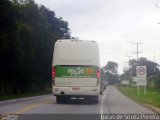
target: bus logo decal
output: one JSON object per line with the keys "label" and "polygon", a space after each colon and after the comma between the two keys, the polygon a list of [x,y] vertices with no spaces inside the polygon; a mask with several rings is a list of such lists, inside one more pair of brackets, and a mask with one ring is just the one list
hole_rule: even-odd
{"label": "bus logo decal", "polygon": [[71,68],[67,70],[69,74],[70,72],[71,76],[76,76],[81,74],[84,73],[84,69],[82,69],[79,67],[78,67],[75,69]]}

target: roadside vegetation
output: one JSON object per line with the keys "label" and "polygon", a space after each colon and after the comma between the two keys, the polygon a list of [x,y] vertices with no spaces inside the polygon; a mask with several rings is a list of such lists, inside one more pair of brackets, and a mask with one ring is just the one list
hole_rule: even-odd
{"label": "roadside vegetation", "polygon": [[158,90],[154,88],[147,88],[147,93],[148,94],[144,95],[144,91],[143,87],[140,87],[140,93],[138,97],[137,91],[137,87],[118,87],[118,90],[121,92],[126,96],[140,103],[141,103],[145,104],[144,103],[152,105],[158,107],[160,107],[160,91],[156,91]]}
{"label": "roadside vegetation", "polygon": [[[159,64],[149,60],[146,58],[141,57],[138,61],[134,59],[130,60],[128,65],[128,69],[127,67],[124,68],[123,73],[120,78],[119,84],[118,88],[120,92],[121,92],[125,95],[134,100],[140,103],[147,104],[149,104],[160,108],[160,73]],[[134,81],[134,77],[136,77],[136,66],[146,66],[147,71],[146,75],[147,81],[147,95],[144,95],[144,88],[142,85],[140,88],[140,95],[138,96],[136,84],[136,81]],[[125,80],[129,81],[129,85],[122,85],[122,81],[124,80],[125,82]],[[128,86],[130,87],[127,87]]]}
{"label": "roadside vegetation", "polygon": [[157,89],[155,90],[160,91],[160,71],[159,67],[160,65],[158,63],[148,60],[146,59],[148,58],[141,57],[138,61],[134,59],[129,60],[128,62],[128,64],[129,62],[128,67],[124,67],[123,72],[123,73],[120,78],[122,80],[118,82],[121,84],[121,81],[125,80],[129,80],[129,82],[131,86],[135,86],[137,84],[135,83],[137,82],[133,81],[133,77],[136,77],[136,66],[146,66],[147,74],[146,72],[147,77],[146,75],[147,79],[147,86],[148,88]]}
{"label": "roadside vegetation", "polygon": [[[126,65],[123,70],[123,74],[119,75],[116,74],[117,72],[118,65],[112,61],[107,63],[107,65],[103,67],[104,73],[105,74],[103,74],[106,81],[108,81],[108,84],[111,85],[115,85],[118,89],[121,92],[126,96],[134,100],[139,103],[147,104],[160,108],[160,73],[159,64],[149,60],[146,58],[141,57],[138,61],[136,59],[132,59],[128,61],[128,68]],[[144,95],[144,87],[140,87],[140,95],[138,96],[136,84],[136,80],[135,82],[134,79],[136,76],[136,66],[146,66],[147,72],[147,91],[147,95]],[[129,81],[129,85],[122,85],[122,81]]]}
{"label": "roadside vegetation", "polygon": [[42,5],[38,5],[32,0],[0,0],[0,100],[8,96],[22,96],[29,93],[36,93],[51,92],[51,81],[52,59],[54,44],[57,39],[70,38],[70,30],[68,27],[68,22],[64,21],[62,17],[58,18],[54,11],[49,10],[49,9]]}

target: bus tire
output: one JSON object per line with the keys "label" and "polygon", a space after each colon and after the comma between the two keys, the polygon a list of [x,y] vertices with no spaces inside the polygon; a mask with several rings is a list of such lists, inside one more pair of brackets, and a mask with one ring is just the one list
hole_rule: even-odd
{"label": "bus tire", "polygon": [[68,103],[70,98],[66,96],[56,96],[56,102],[59,103]]}
{"label": "bus tire", "polygon": [[93,102],[96,104],[98,104],[99,100],[99,97],[97,96],[95,97],[93,97]]}
{"label": "bus tire", "polygon": [[56,96],[56,102],[59,103],[63,103],[63,98],[60,96]]}

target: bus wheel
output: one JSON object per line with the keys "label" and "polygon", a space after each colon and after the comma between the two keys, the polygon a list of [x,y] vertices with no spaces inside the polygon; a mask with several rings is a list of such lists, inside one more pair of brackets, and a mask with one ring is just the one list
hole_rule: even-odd
{"label": "bus wheel", "polygon": [[66,96],[56,96],[56,102],[59,103],[68,103],[70,98]]}
{"label": "bus wheel", "polygon": [[63,103],[63,98],[60,96],[56,96],[56,102],[59,103]]}
{"label": "bus wheel", "polygon": [[99,100],[99,97],[97,96],[95,97],[93,97],[93,102],[96,104],[98,104]]}

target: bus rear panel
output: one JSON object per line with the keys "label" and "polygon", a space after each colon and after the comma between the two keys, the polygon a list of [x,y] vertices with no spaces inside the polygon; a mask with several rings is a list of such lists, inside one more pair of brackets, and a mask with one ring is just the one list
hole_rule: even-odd
{"label": "bus rear panel", "polygon": [[84,41],[64,40],[58,40],[55,44],[53,59],[52,72],[52,87],[53,95],[57,97],[57,102],[67,101],[68,100],[72,97],[78,97],[91,98],[98,102],[98,98],[100,91],[100,78],[99,57],[99,52],[97,43],[92,41]]}

